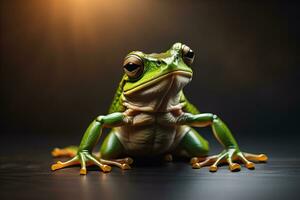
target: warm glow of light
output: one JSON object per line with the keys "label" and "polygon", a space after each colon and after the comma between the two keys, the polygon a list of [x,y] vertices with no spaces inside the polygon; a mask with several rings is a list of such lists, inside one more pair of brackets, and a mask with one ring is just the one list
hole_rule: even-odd
{"label": "warm glow of light", "polygon": [[[64,36],[71,40],[75,48],[81,45],[89,45],[90,49],[97,42],[105,43],[106,41],[101,40],[101,36],[109,37],[115,32],[124,31],[129,23],[138,23],[143,21],[138,17],[138,13],[143,12],[143,8],[147,10],[147,1],[127,0],[116,0],[112,1],[98,0],[54,0],[50,1],[37,1],[37,5],[39,12],[46,12],[49,25],[49,33],[53,40],[53,42],[59,44]],[[138,9],[134,8],[138,5]]]}
{"label": "warm glow of light", "polygon": [[[83,42],[88,45],[96,44],[97,40],[101,38],[101,35],[107,36],[112,31],[116,31],[120,28],[116,27],[122,24],[117,22],[121,22],[124,17],[124,13],[122,10],[124,4],[121,3],[125,1],[115,1],[93,0],[70,0],[62,1],[58,0],[54,0],[49,2],[49,19],[51,23],[52,32],[55,34],[57,28],[61,28],[61,25],[66,30],[73,41],[75,45],[81,42]],[[105,27],[111,23],[117,23],[118,23],[113,30],[107,30]],[[99,22],[101,25],[99,28]]]}

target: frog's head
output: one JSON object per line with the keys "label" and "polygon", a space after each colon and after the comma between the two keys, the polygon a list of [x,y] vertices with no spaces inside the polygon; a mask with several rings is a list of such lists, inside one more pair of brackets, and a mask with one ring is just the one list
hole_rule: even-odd
{"label": "frog's head", "polygon": [[123,90],[124,103],[129,106],[141,108],[146,108],[151,111],[167,111],[169,108],[178,104],[180,99],[180,93],[183,87],[191,81],[193,73],[191,68],[194,58],[194,52],[186,45],[179,43],[175,43],[170,49],[165,52],[161,53],[146,54],[139,51],[134,51],[130,53],[125,57],[123,67],[125,72]]}
{"label": "frog's head", "polygon": [[133,93],[145,88],[151,87],[151,85],[155,85],[162,80],[174,78],[174,75],[178,75],[180,77],[186,77],[189,81],[192,77],[193,72],[191,68],[194,58],[194,53],[191,48],[186,45],[179,43],[175,43],[170,49],[162,53],[158,53],[146,54],[142,52],[138,51],[134,51],[130,53],[125,57],[124,61],[123,66],[125,73],[125,84],[122,91],[126,94]]}

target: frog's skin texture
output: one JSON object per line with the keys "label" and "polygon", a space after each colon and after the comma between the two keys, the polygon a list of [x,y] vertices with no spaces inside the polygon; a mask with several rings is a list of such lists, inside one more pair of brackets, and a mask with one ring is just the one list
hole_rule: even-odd
{"label": "frog's skin texture", "polygon": [[[267,160],[267,156],[263,154],[253,154],[242,152],[230,131],[223,121],[217,115],[210,113],[200,113],[197,108],[188,101],[183,92],[183,88],[191,81],[193,74],[191,66],[194,58],[194,53],[188,46],[176,42],[170,49],[163,53],[155,54],[148,54],[138,51],[131,52],[125,57],[123,66],[125,73],[117,90],[108,114],[99,116],[91,123],[84,134],[79,147],[73,146],[61,149],[55,148],[52,152],[52,156],[71,156],[70,160],[53,164],[51,168],[55,170],[74,165],[81,165],[80,174],[87,174],[86,165],[98,165],[105,173],[111,170],[110,164],[125,169],[129,169],[134,157],[164,156],[166,160],[172,160],[172,156],[183,156],[191,158],[192,168],[200,168],[206,166],[213,172],[217,171],[219,164],[224,163],[228,164],[231,171],[240,171],[240,162],[250,169],[254,169],[254,162],[262,162]],[[210,126],[215,137],[224,148],[220,154],[208,157],[209,144],[193,127],[205,127]],[[100,137],[103,128],[112,128],[102,144],[99,154],[92,152]]]}

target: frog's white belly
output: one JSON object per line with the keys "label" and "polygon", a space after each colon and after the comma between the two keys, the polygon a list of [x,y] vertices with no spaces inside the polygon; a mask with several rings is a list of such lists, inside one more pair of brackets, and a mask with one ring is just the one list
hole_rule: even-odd
{"label": "frog's white belly", "polygon": [[116,134],[128,154],[133,156],[146,155],[153,155],[162,154],[167,152],[173,149],[180,141],[184,135],[191,129],[187,126],[177,125],[175,124],[177,117],[172,114],[173,113],[167,112],[169,113],[141,113],[131,118],[133,124],[129,126],[124,126],[116,128]]}
{"label": "frog's white belly", "polygon": [[130,111],[140,113],[133,116],[129,117],[131,122],[129,125],[116,128],[116,134],[122,144],[129,155],[133,156],[144,155],[153,155],[162,154],[172,150],[180,141],[185,134],[189,131],[189,127],[176,124],[178,116],[172,113],[181,113],[180,97],[182,89],[191,79],[191,75],[183,72],[175,71],[174,72],[152,80],[151,82],[138,87],[133,90],[124,92],[121,97],[124,106],[128,109],[125,113],[130,113]]}

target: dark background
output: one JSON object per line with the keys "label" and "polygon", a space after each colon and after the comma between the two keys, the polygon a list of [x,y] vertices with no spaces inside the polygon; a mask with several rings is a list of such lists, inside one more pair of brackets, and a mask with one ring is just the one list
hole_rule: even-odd
{"label": "dark background", "polygon": [[[124,56],[132,50],[140,50],[148,53],[165,51],[174,43],[178,41],[189,45],[196,54],[193,80],[185,89],[186,96],[203,112],[211,112],[219,115],[230,127],[243,150],[267,153],[270,158],[299,158],[299,152],[299,80],[299,4],[294,1],[190,1],[120,0],[116,1],[52,0],[7,1],[1,1],[1,126],[1,153],[4,157],[8,155],[19,156],[21,160],[35,160],[22,157],[22,153],[37,154],[47,158],[47,162],[53,162],[48,153],[52,147],[79,143],[81,137],[88,124],[98,115],[106,113],[123,72],[122,63]],[[210,129],[206,128],[201,132],[212,144],[214,153],[221,150],[212,136]]]}

